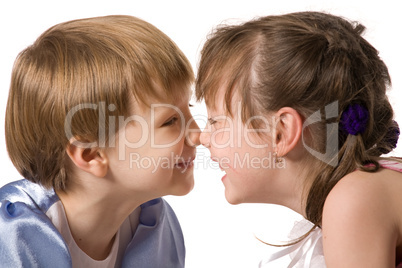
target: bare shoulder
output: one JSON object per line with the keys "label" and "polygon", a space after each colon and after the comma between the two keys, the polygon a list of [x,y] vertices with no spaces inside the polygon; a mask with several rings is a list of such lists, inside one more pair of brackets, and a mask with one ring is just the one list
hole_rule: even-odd
{"label": "bare shoulder", "polygon": [[394,171],[383,169],[374,173],[358,171],[349,174],[339,181],[337,185],[332,189],[325,202],[322,221],[324,250],[328,267],[369,267],[395,267],[395,247],[399,242],[402,210],[400,205],[402,201],[402,174]]}
{"label": "bare shoulder", "polygon": [[402,212],[402,208],[400,205],[402,201],[402,173],[386,169],[382,169],[373,173],[358,171],[353,172],[347,175],[338,182],[328,195],[324,207],[324,214],[329,215],[333,213],[348,213],[359,214],[368,212],[372,216],[380,215],[394,217],[391,215],[399,215],[396,213],[387,213],[390,212]]}
{"label": "bare shoulder", "polygon": [[376,203],[387,200],[392,197],[384,194],[392,194],[397,185],[402,185],[402,174],[391,170],[382,169],[379,171],[372,173],[361,171],[356,171],[349,174],[340,180],[330,192],[326,201],[326,205],[330,205],[333,201],[339,204],[339,202],[352,202],[357,205],[362,202]]}

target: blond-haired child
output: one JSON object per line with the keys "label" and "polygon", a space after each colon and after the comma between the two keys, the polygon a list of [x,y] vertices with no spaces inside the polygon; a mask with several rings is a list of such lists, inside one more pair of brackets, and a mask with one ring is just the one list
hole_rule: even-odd
{"label": "blond-haired child", "polygon": [[182,52],[168,37],[151,24],[132,16],[107,16],[70,21],[51,27],[17,57],[13,71],[6,114],[6,144],[12,162],[25,179],[7,185],[0,189],[0,261],[2,266],[17,267],[184,267],[185,248],[180,225],[171,207],[161,197],[165,195],[186,195],[193,187],[193,161],[198,140],[198,127],[189,112],[190,86],[194,79],[191,66]]}

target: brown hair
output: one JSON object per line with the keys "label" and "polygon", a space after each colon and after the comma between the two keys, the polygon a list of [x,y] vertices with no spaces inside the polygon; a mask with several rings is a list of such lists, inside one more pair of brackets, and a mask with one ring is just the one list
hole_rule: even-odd
{"label": "brown hair", "polygon": [[[342,177],[358,168],[373,172],[378,169],[378,157],[392,149],[388,129],[393,127],[393,111],[386,95],[386,89],[391,83],[387,68],[376,51],[361,35],[365,28],[360,23],[353,23],[333,15],[317,12],[301,12],[275,16],[269,16],[260,18],[238,25],[221,26],[212,33],[203,47],[196,84],[196,95],[198,100],[205,99],[207,106],[211,106],[218,88],[225,82],[226,87],[225,102],[227,112],[231,113],[230,101],[235,92],[239,95],[242,102],[242,121],[246,122],[247,118],[276,111],[283,107],[293,107],[305,120],[317,111],[323,111],[328,104],[337,103],[339,112],[330,120],[322,120],[305,128],[307,144],[319,152],[326,152],[327,125],[331,122],[339,123],[342,112],[348,105],[356,103],[368,109],[369,117],[366,129],[362,134],[350,135],[339,130],[336,134],[338,138],[338,148],[334,148],[337,165],[330,165],[313,157],[309,153],[305,154],[310,166],[316,172],[307,179],[312,182],[307,198],[306,212],[307,218],[317,226],[321,225],[323,205],[329,192]],[[375,163],[374,168],[365,168],[366,163]]]}
{"label": "brown hair", "polygon": [[[34,44],[22,51],[17,58],[13,69],[6,114],[6,140],[9,156],[19,172],[26,178],[47,187],[58,189],[65,189],[67,182],[66,148],[71,137],[67,137],[65,127],[66,117],[72,110],[77,109],[71,120],[71,130],[72,136],[85,142],[98,141],[102,131],[107,139],[119,129],[108,130],[108,116],[129,116],[133,108],[130,100],[131,96],[148,106],[148,97],[159,99],[173,98],[180,94],[178,88],[188,87],[195,80],[190,63],[185,56],[171,39],[151,24],[132,16],[106,16],[65,22],[52,27],[41,35]],[[105,129],[99,129],[99,118],[103,113],[105,117]],[[98,109],[84,109],[86,104],[95,104]],[[155,83],[159,85],[166,92],[158,92]]]}

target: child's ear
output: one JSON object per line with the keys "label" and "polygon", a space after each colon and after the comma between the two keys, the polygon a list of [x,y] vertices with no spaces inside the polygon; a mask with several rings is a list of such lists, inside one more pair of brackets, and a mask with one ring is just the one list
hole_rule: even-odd
{"label": "child's ear", "polygon": [[303,121],[299,113],[295,109],[288,107],[284,107],[277,111],[275,115],[278,120],[277,121],[275,127],[275,133],[274,142],[277,148],[277,153],[279,157],[284,156],[290,152],[298,143],[300,139],[302,133],[303,125]]}
{"label": "child's ear", "polygon": [[66,149],[67,154],[76,167],[97,177],[105,177],[108,169],[108,160],[107,156],[104,151],[97,147],[87,148],[74,145],[74,139],[72,139]]}

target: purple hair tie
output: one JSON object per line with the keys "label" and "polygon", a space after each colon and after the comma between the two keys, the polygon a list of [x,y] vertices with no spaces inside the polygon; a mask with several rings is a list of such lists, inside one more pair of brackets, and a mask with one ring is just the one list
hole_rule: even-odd
{"label": "purple hair tie", "polygon": [[363,106],[359,104],[352,104],[348,106],[347,106],[343,113],[342,114],[340,121],[340,128],[349,134],[353,135],[357,135],[363,133],[365,130],[368,122],[369,114],[367,109]]}
{"label": "purple hair tie", "polygon": [[388,148],[381,148],[380,151],[381,153],[386,154],[390,152],[397,147],[398,139],[399,139],[400,131],[398,123],[394,120],[393,120],[391,125],[388,130],[384,138],[385,143],[387,144]]}
{"label": "purple hair tie", "polygon": [[388,140],[393,150],[394,149],[398,146],[397,145],[400,133],[400,131],[398,123],[394,120],[393,121],[393,125],[390,129],[389,132],[393,133],[393,135]]}

